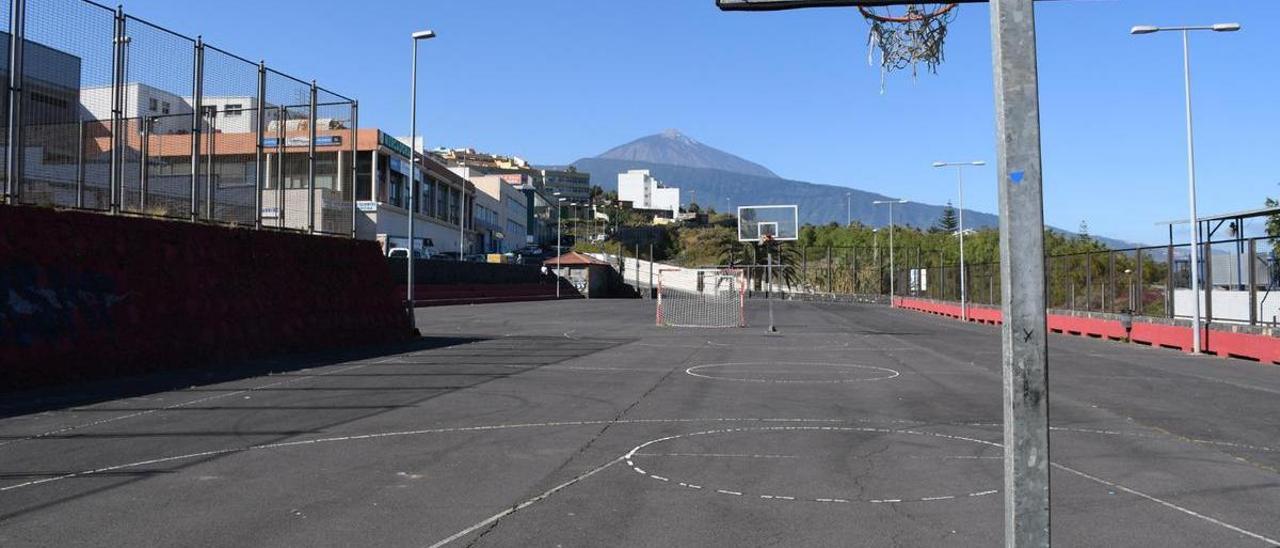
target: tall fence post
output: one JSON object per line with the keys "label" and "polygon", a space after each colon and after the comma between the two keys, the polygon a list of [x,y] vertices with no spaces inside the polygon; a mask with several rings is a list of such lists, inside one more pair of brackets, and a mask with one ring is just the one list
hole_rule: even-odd
{"label": "tall fence post", "polygon": [[216,121],[217,114],[216,105],[209,109],[205,132],[206,146],[204,154],[205,162],[205,192],[204,211],[205,219],[211,221],[215,220],[215,199],[216,189],[215,176],[216,136],[217,132]]}
{"label": "tall fence post", "polygon": [[[309,130],[308,139],[308,153],[307,216],[307,230],[309,234],[315,234],[315,208],[316,172],[317,104],[317,86],[315,80],[312,80],[309,93],[310,101],[308,126]],[[412,181],[416,167],[411,155],[410,192],[418,192]],[[461,201],[465,202],[465,187],[461,195]],[[460,225],[465,223],[465,218],[459,218]],[[410,210],[409,215],[416,214]],[[464,260],[460,254],[459,261]],[[416,146],[410,142],[411,147]],[[410,245],[412,250],[412,241]]]}
{"label": "tall fence post", "polygon": [[1174,246],[1171,241],[1167,248],[1166,298],[1166,314],[1169,319],[1175,318],[1175,303],[1174,294],[1175,290],[1174,283],[1174,267],[1175,263],[1174,254]]}
{"label": "tall fence post", "polygon": [[1249,299],[1249,321],[1250,325],[1256,325],[1258,320],[1257,288],[1256,271],[1256,260],[1257,254],[1256,245],[1257,239],[1250,239],[1247,244],[1247,249],[1248,257],[1245,263],[1248,269],[1247,278]]}
{"label": "tall fence post", "polygon": [[146,214],[148,205],[149,181],[149,153],[150,129],[152,118],[140,116],[139,119],[141,126],[140,130],[139,189],[140,193],[139,200],[139,213]]}
{"label": "tall fence post", "polygon": [[1115,251],[1108,251],[1108,258],[1107,294],[1104,300],[1104,309],[1106,312],[1115,313],[1116,309],[1116,271]]}
{"label": "tall fence post", "polygon": [[808,276],[807,246],[801,246],[802,256],[802,274],[801,278],[805,286],[810,291],[812,291],[812,285]]}
{"label": "tall fence post", "polygon": [[[1207,241],[1203,243],[1203,250],[1201,254],[1203,258],[1204,268],[1203,282],[1204,302],[1204,312],[1203,327],[1207,330],[1208,325],[1213,321],[1213,305],[1212,296],[1213,286],[1212,255],[1212,244]],[[1196,336],[1202,336],[1200,333]]]}
{"label": "tall fence post", "polygon": [[[350,131],[351,149],[350,173],[348,178],[351,195],[351,239],[357,239],[358,208],[358,198],[357,185],[359,148],[358,143],[359,109],[358,101],[352,100],[351,108],[352,127]],[[429,210],[425,206],[424,211]]]}
{"label": "tall fence post", "polygon": [[264,167],[265,159],[264,141],[265,137],[266,91],[266,69],[264,61],[260,61],[257,70],[257,103],[255,107],[255,158],[254,219],[254,227],[260,229],[262,225],[263,194],[265,186],[264,181],[265,171]]}
{"label": "tall fence post", "polygon": [[827,246],[826,260],[827,282],[827,294],[834,294],[833,277],[833,263],[832,246]]}
{"label": "tall fence post", "polygon": [[283,104],[277,107],[276,169],[277,179],[276,189],[277,199],[277,226],[282,229],[286,228],[286,192],[285,188],[286,182],[285,174],[286,168],[286,130],[288,115],[288,110]]}
{"label": "tall fence post", "polygon": [[84,207],[85,159],[85,142],[87,134],[86,129],[88,121],[84,120],[77,120],[78,132],[76,174],[76,190],[75,207],[79,209]]}
{"label": "tall fence post", "polygon": [[654,247],[653,243],[649,243],[649,249],[648,260],[649,264],[648,275],[649,279],[648,283],[647,298],[654,299],[654,294],[653,290],[654,286],[653,281],[654,255]]}
{"label": "tall fence post", "polygon": [[859,247],[855,245],[851,250],[851,271],[852,275],[851,282],[851,295],[859,295],[859,283],[860,279],[858,267],[858,255]]}
{"label": "tall fence post", "polygon": [[122,150],[123,138],[123,99],[126,74],[124,64],[125,51],[126,21],[122,7],[117,7],[115,18],[115,35],[113,39],[113,53],[111,131],[110,171],[108,181],[109,188],[108,197],[108,211],[113,214],[119,213],[123,190],[122,177],[123,163]]}
{"label": "tall fence post", "polygon": [[204,48],[202,38],[198,35],[193,52],[193,105],[191,133],[190,221],[198,221],[199,213],[199,179],[200,137],[202,133],[203,89],[203,66]]}
{"label": "tall fence post", "polygon": [[10,0],[9,43],[9,78],[7,84],[7,104],[8,108],[6,157],[5,162],[5,203],[14,205],[18,201],[20,189],[18,182],[21,172],[19,164],[21,156],[21,111],[23,87],[23,65],[25,37],[25,0]]}
{"label": "tall fence post", "polygon": [[1093,295],[1093,279],[1094,263],[1092,259],[1092,252],[1086,252],[1085,257],[1086,261],[1085,276],[1086,289],[1085,294],[1086,300],[1084,309],[1087,311],[1092,311]]}
{"label": "tall fence post", "polygon": [[1145,284],[1143,260],[1144,256],[1142,247],[1136,250],[1136,265],[1134,269],[1136,276],[1136,286],[1133,292],[1137,304],[1131,302],[1130,307],[1136,314],[1143,315],[1145,308]]}

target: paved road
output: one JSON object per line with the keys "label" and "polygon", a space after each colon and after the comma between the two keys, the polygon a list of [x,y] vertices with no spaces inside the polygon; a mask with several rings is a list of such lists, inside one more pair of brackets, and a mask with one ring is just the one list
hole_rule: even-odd
{"label": "paved road", "polygon": [[[654,328],[650,302],[593,300],[420,309],[420,326],[434,339],[396,353],[0,419],[0,545],[423,546],[887,546],[992,546],[1001,543],[1000,347],[997,329],[873,306],[781,302],[777,307],[778,336],[766,336],[761,328],[707,331]],[[1269,546],[1280,540],[1280,368],[1056,335],[1051,340],[1054,541],[1063,546]],[[749,307],[752,323],[763,326],[761,302]]]}

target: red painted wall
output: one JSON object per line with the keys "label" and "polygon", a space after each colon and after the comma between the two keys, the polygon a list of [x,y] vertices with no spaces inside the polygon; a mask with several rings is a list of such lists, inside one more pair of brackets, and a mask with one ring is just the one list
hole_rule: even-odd
{"label": "red painted wall", "polygon": [[230,360],[405,340],[411,332],[377,243],[343,239],[28,207],[0,206],[0,371],[0,390],[177,368],[198,367]]}
{"label": "red painted wall", "polygon": [[[1207,353],[1225,357],[1232,357],[1280,365],[1280,339],[1264,335],[1209,329],[1203,336],[1202,349]],[[1049,330],[1058,333],[1107,339],[1119,341],[1126,340],[1126,334],[1121,323],[1115,320],[1056,314],[1049,314],[1047,319]],[[1144,322],[1136,317],[1128,340],[1147,345],[1176,349],[1189,352],[1192,348],[1192,329],[1188,327]],[[896,307],[959,319],[961,315],[961,309],[958,303],[932,301],[899,297],[895,299]],[[995,324],[1001,323],[1001,311],[997,309],[970,306],[970,321]]]}

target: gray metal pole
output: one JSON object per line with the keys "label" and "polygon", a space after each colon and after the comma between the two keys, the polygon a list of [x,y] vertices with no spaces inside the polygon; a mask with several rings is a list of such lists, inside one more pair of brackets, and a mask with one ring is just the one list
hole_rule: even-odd
{"label": "gray metal pole", "polygon": [[959,222],[960,297],[961,309],[961,319],[967,322],[968,316],[966,275],[965,250],[964,209],[963,176],[963,166],[957,167],[959,192],[959,210],[958,214]]}
{"label": "gray metal pole", "polygon": [[[128,130],[124,128],[123,99],[125,80],[127,76],[124,66],[125,47],[124,45],[126,21],[122,7],[118,6],[116,13],[116,35],[114,40],[112,106],[112,125],[109,184],[109,196],[108,211],[113,214],[119,212],[123,190],[122,176],[123,172],[122,150],[124,141],[122,137]],[[21,154],[17,160],[21,162]]]}
{"label": "gray metal pole", "polygon": [[1249,304],[1250,308],[1249,315],[1249,321],[1250,325],[1257,325],[1258,316],[1257,282],[1256,277],[1256,262],[1257,252],[1256,247],[1257,239],[1250,239],[1247,243],[1247,249],[1248,257],[1245,262],[1245,266],[1248,270],[1246,279],[1248,286]]}
{"label": "gray metal pole", "polygon": [[[316,81],[312,80],[309,91],[309,96],[308,147],[307,151],[308,157],[307,210],[307,230],[309,234],[315,234],[315,229],[316,203],[315,202],[317,153],[316,155],[317,123],[317,86]],[[412,261],[412,246],[410,252],[410,261]],[[411,191],[413,185],[411,181]]]}
{"label": "gray metal pole", "polygon": [[76,176],[76,195],[75,208],[84,208],[85,157],[85,150],[86,128],[88,121],[82,120],[78,122],[78,134]]}
{"label": "gray metal pole", "polygon": [[142,125],[140,139],[139,182],[140,195],[139,198],[139,213],[146,214],[148,202],[147,198],[149,189],[149,151],[150,129],[151,117],[140,117],[140,121]]}
{"label": "gray metal pole", "polygon": [[193,54],[194,58],[193,83],[193,102],[191,144],[190,207],[189,215],[191,221],[197,221],[199,214],[199,174],[200,136],[202,132],[201,118],[203,109],[202,101],[203,97],[203,46],[202,37],[197,37]]}
{"label": "gray metal pole", "polygon": [[254,196],[254,228],[262,228],[262,217],[264,181],[263,182],[264,172],[265,152],[263,144],[265,133],[266,70],[265,62],[259,61],[258,70],[257,103],[255,109],[255,173]]}
{"label": "gray metal pole", "polygon": [[768,332],[772,333],[777,331],[774,320],[772,290],[772,251],[767,249],[766,284],[767,282],[766,295],[766,299],[768,303],[769,323]]}
{"label": "gray metal pole", "polygon": [[[10,0],[9,73],[7,96],[8,116],[7,125],[7,140],[5,168],[5,204],[17,204],[19,192],[18,178],[20,173],[18,166],[22,146],[20,134],[22,96],[23,88],[23,52],[25,41],[25,0]],[[117,37],[119,32],[117,19]]]}
{"label": "gray metal pole", "polygon": [[1005,546],[1021,548],[1050,546],[1049,410],[1048,397],[1043,202],[1036,41],[1033,0],[991,0],[996,103],[1003,322],[1003,371]]}
{"label": "gray metal pole", "polygon": [[[408,246],[406,295],[407,305],[411,326],[416,327],[415,302],[414,298],[415,282],[414,274],[415,262],[415,208],[416,192],[409,192],[407,207]],[[410,167],[411,189],[413,186],[412,179],[416,177],[417,167],[413,158],[416,139],[417,105],[417,68],[418,40],[411,40],[412,48],[411,91],[411,117],[409,142],[411,150]]]}
{"label": "gray metal pole", "polygon": [[653,274],[654,252],[654,247],[652,243],[649,244],[649,272],[648,291],[646,292],[649,298],[652,298],[653,294]]}
{"label": "gray metal pole", "polygon": [[205,163],[206,167],[205,182],[205,218],[210,221],[215,220],[215,176],[214,172],[216,151],[215,145],[216,131],[216,104],[213,112],[209,112],[206,136],[206,142]]}
{"label": "gray metal pole", "polygon": [[560,280],[561,268],[561,256],[563,255],[562,242],[563,207],[557,199],[557,234],[556,251],[557,255],[556,260],[556,297],[558,300],[561,296]]}
{"label": "gray metal pole", "polygon": [[351,106],[352,127],[350,131],[351,147],[351,159],[348,166],[349,172],[348,183],[351,196],[351,238],[355,240],[358,236],[357,228],[358,220],[358,162],[359,150],[358,141],[359,119],[359,108],[358,101],[352,101]]}
{"label": "gray metal pole", "polygon": [[893,297],[896,295],[896,272],[894,235],[895,231],[894,214],[894,203],[890,202],[889,207],[890,233],[889,240],[890,272],[890,285],[889,292],[891,307],[896,307]]}
{"label": "gray metal pole", "polygon": [[1201,314],[1199,272],[1199,226],[1197,208],[1196,176],[1192,100],[1191,76],[1189,56],[1189,30],[1183,30],[1184,76],[1188,163],[1188,185],[1191,231],[1191,258],[1192,322],[1193,331],[1192,342],[1193,353],[1201,354]]}
{"label": "gray metal pole", "polygon": [[283,230],[286,226],[286,192],[285,188],[286,182],[286,131],[288,112],[285,106],[281,105],[277,110],[277,160],[276,164],[277,182],[276,192],[277,196],[277,226]]}

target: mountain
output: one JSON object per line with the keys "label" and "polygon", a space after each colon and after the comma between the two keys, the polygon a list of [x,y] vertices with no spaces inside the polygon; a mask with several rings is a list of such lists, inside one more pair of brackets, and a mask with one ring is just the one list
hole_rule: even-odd
{"label": "mountain", "polygon": [[[592,174],[592,183],[608,190],[617,190],[616,174],[633,169],[647,169],[666,185],[680,189],[682,203],[697,202],[700,206],[723,211],[727,208],[749,205],[797,205],[801,224],[845,223],[846,219],[846,192],[849,200],[848,206],[852,219],[877,228],[889,224],[888,206],[875,206],[872,201],[891,199],[880,194],[844,187],[738,173],[714,169],[602,158],[585,158],[571,164],[578,170]],[[918,203],[909,203],[894,207],[894,223],[922,227],[932,226],[942,214],[944,206]],[[999,219],[994,215],[966,210],[965,219],[966,228],[995,227]]]}
{"label": "mountain", "polygon": [[710,169],[763,177],[777,178],[777,175],[767,168],[734,155],[703,144],[683,134],[677,130],[671,129],[659,134],[648,136],[611,149],[596,157],[602,159],[639,162]]}
{"label": "mountain", "polygon": [[[667,186],[680,188],[682,203],[696,202],[701,206],[721,211],[747,205],[797,205],[801,224],[845,223],[847,214],[853,220],[876,228],[889,225],[888,206],[875,206],[872,201],[892,199],[887,196],[847,187],[785,179],[757,164],[700,143],[672,129],[661,134],[643,138],[613,149],[597,157],[580,159],[572,164],[577,170],[592,174],[592,183],[608,190],[617,190],[617,174],[634,169],[647,169]],[[913,202],[893,207],[895,224],[924,228],[934,226],[946,206]],[[992,214],[965,209],[965,228],[998,227],[998,217]],[[1113,249],[1136,248],[1138,244],[1094,235],[1096,239]],[[1061,233],[1073,235],[1071,231],[1048,227]]]}

